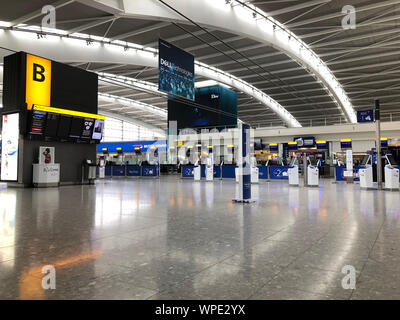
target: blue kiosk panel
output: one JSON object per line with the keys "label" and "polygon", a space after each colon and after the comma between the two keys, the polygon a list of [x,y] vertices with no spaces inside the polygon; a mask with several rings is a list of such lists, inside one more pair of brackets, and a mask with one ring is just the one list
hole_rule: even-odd
{"label": "blue kiosk panel", "polygon": [[154,165],[148,165],[146,166],[142,166],[141,169],[141,176],[144,177],[157,177],[158,175],[158,166]]}
{"label": "blue kiosk panel", "polygon": [[269,171],[270,179],[273,180],[288,180],[288,169],[291,167],[287,166],[279,166],[271,165],[273,166],[269,166]]}
{"label": "blue kiosk panel", "polygon": [[[221,167],[218,165],[214,165],[214,178],[219,179],[221,178]],[[206,165],[201,165],[201,177],[203,178],[207,177],[205,175],[205,171]]]}
{"label": "blue kiosk panel", "polygon": [[225,179],[235,179],[236,177],[235,173],[235,169],[238,167],[234,165],[223,165],[222,168],[222,178]]}
{"label": "blue kiosk panel", "polygon": [[126,167],[124,166],[112,166],[112,176],[118,177],[121,176],[125,176],[126,174]]}
{"label": "blue kiosk panel", "polygon": [[141,169],[139,165],[127,165],[126,168],[126,175],[130,177],[136,177],[140,176],[141,170],[139,169]]}
{"label": "blue kiosk panel", "polygon": [[259,170],[259,179],[268,179],[268,167],[266,166],[257,166]]}
{"label": "blue kiosk panel", "polygon": [[181,170],[181,174],[182,178],[194,178],[194,172],[193,174],[194,165],[183,165]]}

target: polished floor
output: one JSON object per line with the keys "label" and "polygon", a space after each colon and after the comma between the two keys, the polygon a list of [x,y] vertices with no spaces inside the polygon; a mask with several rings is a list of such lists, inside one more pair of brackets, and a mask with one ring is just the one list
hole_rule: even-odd
{"label": "polished floor", "polygon": [[[246,205],[231,203],[237,192],[237,184],[231,181],[197,182],[170,177],[152,180],[107,180],[98,182],[96,186],[75,186],[45,189],[0,189],[0,299],[400,299],[400,192],[360,190],[359,185],[335,184],[327,180],[323,181],[320,188],[302,188],[290,187],[284,182],[263,182],[253,187],[253,194],[257,201]],[[43,290],[42,285],[42,267],[50,264],[56,269],[56,290]],[[357,273],[356,290],[342,288],[342,279],[346,276],[341,272],[344,265],[353,265]]]}

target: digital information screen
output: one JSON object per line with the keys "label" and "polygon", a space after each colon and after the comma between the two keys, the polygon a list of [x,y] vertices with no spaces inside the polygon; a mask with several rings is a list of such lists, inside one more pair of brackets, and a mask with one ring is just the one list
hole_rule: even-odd
{"label": "digital information screen", "polygon": [[60,115],[60,118],[57,133],[57,137],[61,138],[62,139],[67,139],[69,136],[71,125],[72,116],[66,115]]}
{"label": "digital information screen", "polygon": [[90,118],[84,118],[83,121],[83,127],[81,135],[82,140],[83,139],[91,139],[92,137],[92,133],[94,125],[95,120]]}
{"label": "digital information screen", "polygon": [[19,113],[14,113],[16,114],[3,115],[2,122],[2,147],[1,154],[2,158],[1,165],[1,180],[6,181],[17,181],[18,177],[18,165],[19,143]]}
{"label": "digital information screen", "polygon": [[32,114],[31,124],[31,128],[30,133],[36,135],[43,135],[45,127],[47,113],[42,111],[33,111]]}
{"label": "digital information screen", "polygon": [[77,117],[73,117],[71,122],[71,126],[70,130],[69,137],[74,138],[80,138],[82,131],[83,122],[83,118]]}
{"label": "digital information screen", "polygon": [[92,137],[93,140],[101,140],[102,138],[104,126],[104,120],[102,120],[96,119],[95,122]]}
{"label": "digital information screen", "polygon": [[48,113],[47,115],[47,119],[45,129],[45,135],[51,137],[56,137],[57,135],[58,125],[59,119],[59,115],[54,113]]}
{"label": "digital information screen", "polygon": [[195,80],[194,75],[194,56],[171,44],[160,39],[159,42],[159,90],[160,90],[192,100],[195,100],[195,88],[194,84]]}

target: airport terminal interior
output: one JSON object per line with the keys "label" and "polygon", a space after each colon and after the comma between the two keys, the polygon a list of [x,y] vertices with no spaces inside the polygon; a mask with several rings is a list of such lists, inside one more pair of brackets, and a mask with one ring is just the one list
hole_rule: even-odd
{"label": "airport terminal interior", "polygon": [[399,0],[22,0],[0,2],[0,114],[1,118],[0,225],[0,300],[400,300],[400,177],[400,101]]}

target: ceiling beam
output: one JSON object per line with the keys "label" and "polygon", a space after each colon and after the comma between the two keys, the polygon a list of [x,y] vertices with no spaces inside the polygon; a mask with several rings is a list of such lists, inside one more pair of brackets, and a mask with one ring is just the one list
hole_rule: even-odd
{"label": "ceiling beam", "polygon": [[[11,22],[10,26],[13,27],[19,24],[25,23],[27,22],[43,15],[42,10],[42,8],[39,9],[16,19]],[[74,0],[60,0],[50,4],[56,9],[58,9],[62,7],[70,4],[74,2]]]}

